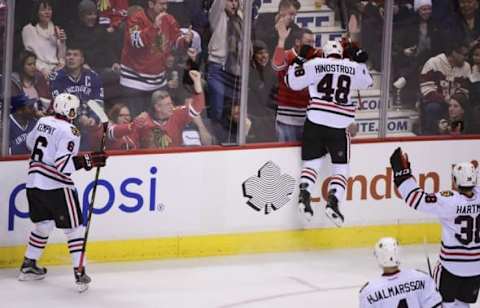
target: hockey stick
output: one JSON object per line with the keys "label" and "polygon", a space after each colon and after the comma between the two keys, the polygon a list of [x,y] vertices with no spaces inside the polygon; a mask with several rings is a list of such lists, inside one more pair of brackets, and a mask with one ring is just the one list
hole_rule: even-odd
{"label": "hockey stick", "polygon": [[428,268],[429,275],[433,278],[432,268],[431,267],[431,263],[429,257],[429,255],[427,251],[426,246],[427,242],[425,234],[423,236],[423,247],[425,255]]}
{"label": "hockey stick", "polygon": [[[96,170],[92,195],[91,201],[88,208],[88,212],[87,221],[83,244],[80,257],[80,261],[78,269],[79,272],[82,272],[84,268],[84,259],[89,232],[93,210],[100,171],[101,167],[97,167]],[[101,152],[105,150],[105,142],[108,125],[109,120],[103,109],[97,102],[93,100],[88,100],[87,104],[93,112],[97,115],[100,120],[102,124],[103,132],[99,150]]]}

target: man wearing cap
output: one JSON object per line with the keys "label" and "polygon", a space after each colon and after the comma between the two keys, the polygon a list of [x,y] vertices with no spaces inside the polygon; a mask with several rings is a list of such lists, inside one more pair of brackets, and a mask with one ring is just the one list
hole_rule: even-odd
{"label": "man wearing cap", "polygon": [[419,76],[418,71],[425,63],[429,58],[442,52],[443,39],[442,35],[443,28],[432,19],[432,0],[414,0],[414,13],[409,17],[404,19],[396,25],[395,32],[395,41],[393,45],[394,63],[394,74],[395,81],[392,85],[397,89],[402,105],[408,108],[413,108],[416,102],[419,90]]}
{"label": "man wearing cap", "polygon": [[9,155],[22,154],[27,154],[29,152],[26,146],[26,136],[34,127],[37,121],[33,114],[35,114],[34,107],[36,100],[28,98],[24,93],[19,94],[19,95],[11,97],[11,114],[9,115],[10,119],[9,144]]}

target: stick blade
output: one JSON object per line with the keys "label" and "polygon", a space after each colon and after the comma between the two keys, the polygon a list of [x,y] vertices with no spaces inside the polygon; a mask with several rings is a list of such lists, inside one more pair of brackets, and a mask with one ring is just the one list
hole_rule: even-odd
{"label": "stick blade", "polygon": [[97,115],[100,120],[101,123],[108,123],[109,121],[108,117],[105,113],[103,108],[97,101],[93,100],[89,100],[88,102],[87,100],[87,104],[93,112]]}

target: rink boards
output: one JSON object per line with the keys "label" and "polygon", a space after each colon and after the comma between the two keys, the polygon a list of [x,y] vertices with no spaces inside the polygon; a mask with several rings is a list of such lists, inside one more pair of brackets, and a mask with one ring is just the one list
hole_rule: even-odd
{"label": "rink boards", "polygon": [[[390,235],[398,237],[402,243],[435,242],[439,240],[439,228],[432,217],[407,208],[398,197],[393,185],[388,158],[399,142],[359,143],[352,146],[351,172],[346,199],[342,207],[346,220],[344,228],[335,228],[323,215],[328,180],[322,177],[317,186],[314,221],[307,225],[297,214],[298,179],[300,172],[300,149],[295,147],[251,148],[233,148],[222,151],[183,152],[110,157],[106,168],[102,169],[89,239],[88,254],[91,261],[108,261],[187,257],[345,247],[358,247],[370,245],[381,236]],[[32,224],[29,220],[25,192],[27,161],[0,161],[0,267],[17,266],[22,257]],[[452,164],[461,161],[477,159],[480,140],[466,140],[401,142],[402,148],[408,152],[416,178],[427,191],[447,190],[451,187],[450,170]],[[46,264],[70,263],[62,232],[56,230],[51,236],[42,261]],[[79,171],[73,176],[84,209],[88,207],[88,196],[91,192],[94,172]],[[330,172],[326,162],[322,173]]]}

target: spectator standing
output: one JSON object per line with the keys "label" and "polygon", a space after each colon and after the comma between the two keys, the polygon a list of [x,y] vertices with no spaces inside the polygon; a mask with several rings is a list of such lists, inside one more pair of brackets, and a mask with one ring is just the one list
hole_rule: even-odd
{"label": "spectator standing", "polygon": [[126,20],[127,16],[127,12],[129,4],[129,0],[98,0],[99,16],[99,24],[106,27],[108,32],[113,32],[119,29],[120,25]]}
{"label": "spectator standing", "polygon": [[400,99],[403,106],[411,108],[414,106],[417,100],[419,91],[419,84],[418,77],[421,68],[429,58],[441,52],[440,44],[442,43],[441,31],[432,18],[432,0],[414,0],[414,7],[415,14],[395,24],[395,30],[393,50],[394,58],[394,80],[397,80],[393,84],[400,92]]}
{"label": "spectator standing", "polygon": [[248,108],[248,112],[252,125],[249,142],[271,142],[276,141],[275,120],[275,106],[274,97],[276,89],[276,77],[271,65],[270,56],[267,45],[262,41],[255,41],[253,44],[253,54],[250,68]]}
{"label": "spectator standing", "polygon": [[36,100],[28,98],[24,93],[11,97],[11,105],[10,124],[9,153],[10,155],[23,154],[28,154],[29,152],[26,145],[26,139],[28,134],[34,127],[37,121],[35,117],[35,111],[34,107]]}
{"label": "spectator standing", "polygon": [[50,79],[50,90],[54,98],[62,93],[66,93],[73,94],[79,98],[80,103],[78,123],[83,136],[80,146],[80,150],[88,150],[93,149],[98,142],[96,139],[96,132],[99,128],[99,120],[86,104],[87,100],[96,100],[99,104],[103,106],[103,101],[104,97],[102,83],[98,74],[91,70],[84,67],[85,61],[84,55],[82,49],[76,46],[69,46],[66,55],[66,63],[64,68],[51,74]]}
{"label": "spectator standing", "polygon": [[270,54],[273,54],[279,39],[279,35],[278,32],[273,31],[280,20],[282,21],[289,32],[288,36],[284,38],[285,44],[285,49],[289,49],[293,47],[295,43],[295,39],[294,34],[300,30],[299,26],[295,22],[295,18],[299,9],[302,7],[298,0],[279,0],[278,11],[275,13],[260,13],[253,27],[253,38],[256,40],[261,40],[267,45],[267,49]]}
{"label": "spectator standing", "polygon": [[458,0],[459,11],[456,17],[453,21],[452,28],[447,30],[446,35],[453,37],[458,40],[466,43],[470,47],[474,46],[476,43],[480,42],[480,16],[479,5],[478,0]]}
{"label": "spectator standing", "polygon": [[120,84],[126,88],[126,93],[129,97],[128,99],[129,107],[134,116],[146,110],[146,105],[152,92],[156,90],[165,88],[167,84],[165,63],[175,47],[188,47],[192,40],[193,33],[189,32],[185,35],[182,35],[175,18],[167,13],[167,0],[148,0],[146,9],[135,10],[127,19],[127,24],[124,36],[124,43],[121,58],[121,69]]}
{"label": "spectator standing", "polygon": [[440,54],[429,59],[423,67],[420,76],[420,87],[422,98],[422,130],[424,134],[438,134],[438,122],[447,112],[448,107],[447,103],[450,97],[455,93],[459,91],[468,95],[469,79],[471,73],[470,64],[464,60],[468,55],[468,47],[460,43],[454,43],[450,49],[445,53]]}
{"label": "spectator standing", "polygon": [[52,0],[41,0],[35,3],[31,22],[24,27],[22,31],[22,38],[25,49],[32,51],[37,56],[36,65],[37,69],[47,78],[52,71],[59,69],[63,67],[66,48],[66,41],[67,37],[64,30],[53,24],[52,20],[53,10]]}
{"label": "spectator standing", "polygon": [[[239,14],[239,0],[214,0],[209,12],[209,19],[212,35],[208,47],[208,75],[207,79],[209,108],[211,120],[221,124],[224,113],[224,108],[226,104],[230,104],[239,99],[240,78],[242,51],[241,47],[242,43],[242,28],[243,22]],[[221,132],[214,133],[218,136]]]}
{"label": "spectator standing", "polygon": [[470,55],[470,62],[472,65],[472,70],[471,74],[469,78],[470,82],[469,92],[470,96],[470,102],[472,109],[472,132],[476,133],[480,133],[480,42],[472,48]]}
{"label": "spectator standing", "polygon": [[83,51],[85,58],[85,65],[99,74],[105,89],[106,100],[113,97],[120,95],[119,83],[120,73],[120,61],[116,46],[114,34],[107,31],[106,28],[98,24],[98,14],[96,4],[91,0],[82,0],[79,4],[78,11],[80,22],[73,27],[69,39],[69,45],[79,46]]}
{"label": "spectator standing", "polygon": [[186,125],[192,121],[192,118],[199,117],[205,105],[205,101],[203,93],[201,78],[201,74],[197,71],[191,70],[189,74],[193,81],[195,93],[192,103],[175,109],[170,96],[167,91],[161,90],[155,91],[152,95],[151,102],[151,106],[148,111],[141,114],[135,118],[134,123],[139,129],[141,148],[163,148],[182,145],[182,132]]}
{"label": "spectator standing", "polygon": [[[277,23],[276,27],[279,39],[273,58],[272,67],[277,73],[278,81],[277,110],[275,126],[278,140],[284,142],[302,140],[303,131],[307,107],[310,99],[308,89],[303,89],[299,91],[292,90],[284,83],[284,79],[287,73],[288,68],[299,54],[301,50],[314,45],[314,34],[308,29],[304,28],[294,34],[295,41],[293,49],[285,50],[285,41],[291,30],[287,29],[285,19],[281,18]],[[306,57],[320,56],[320,52],[317,51],[315,54],[302,56]]]}
{"label": "spectator standing", "polygon": [[377,71],[381,71],[381,56],[382,48],[381,44],[382,40],[383,28],[384,19],[379,4],[376,3],[376,1],[370,1],[362,8],[361,25],[361,39],[362,45],[369,55],[371,68]]}

